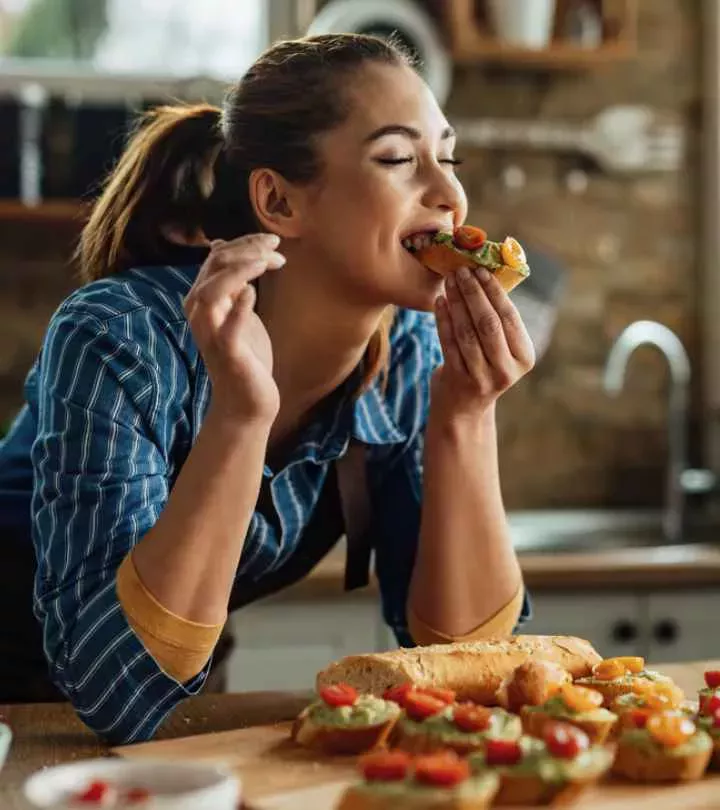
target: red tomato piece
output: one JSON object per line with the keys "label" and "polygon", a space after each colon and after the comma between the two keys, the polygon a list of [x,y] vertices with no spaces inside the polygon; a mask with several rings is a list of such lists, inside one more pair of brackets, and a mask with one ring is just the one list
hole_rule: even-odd
{"label": "red tomato piece", "polygon": [[468,779],[470,775],[469,763],[448,752],[442,753],[418,757],[415,764],[415,777],[417,781],[423,784],[441,787],[452,787]]}
{"label": "red tomato piece", "polygon": [[333,707],[352,706],[356,703],[359,696],[357,690],[348,684],[341,683],[328,686],[320,690],[320,697],[327,705]]}
{"label": "red tomato piece", "polygon": [[453,721],[456,727],[465,732],[479,732],[484,731],[489,728],[492,718],[492,713],[488,708],[471,704],[466,704],[455,707],[453,714]]}
{"label": "red tomato piece", "polygon": [[409,754],[401,751],[378,751],[364,755],[360,761],[360,769],[366,781],[400,781],[405,778],[410,768],[411,758]]}
{"label": "red tomato piece", "polygon": [[452,704],[456,698],[456,692],[453,690],[434,687],[423,687],[419,688],[416,688],[416,691],[424,695],[428,695],[441,701],[446,705]]}
{"label": "red tomato piece", "polygon": [[720,707],[720,693],[709,696],[700,695],[699,704],[699,711],[701,715],[713,715],[714,711]]}
{"label": "red tomato piece", "polygon": [[498,766],[515,765],[522,761],[523,757],[523,752],[520,744],[516,741],[495,739],[491,739],[486,742],[485,755],[486,763],[491,766]]}
{"label": "red tomato piece", "polygon": [[566,723],[554,723],[547,726],[543,735],[548,751],[555,757],[565,759],[573,759],[583,751],[587,750],[590,746],[588,735],[580,729]]}
{"label": "red tomato piece", "polygon": [[713,718],[713,728],[720,729],[720,708],[718,708],[712,713],[711,717]]}
{"label": "red tomato piece", "polygon": [[404,708],[408,716],[413,720],[420,721],[439,713],[445,709],[447,704],[440,700],[430,695],[424,694],[415,690],[408,692],[405,698]]}
{"label": "red tomato piece", "polygon": [[707,687],[711,689],[720,688],[720,670],[709,670],[704,673],[704,677]]}
{"label": "red tomato piece", "polygon": [[482,228],[466,225],[456,228],[453,234],[455,245],[461,249],[468,250],[476,250],[480,248],[487,239],[487,234]]}
{"label": "red tomato piece", "polygon": [[388,701],[394,702],[403,707],[404,707],[405,698],[409,692],[413,690],[413,687],[411,683],[407,682],[398,686],[387,689],[384,693],[383,698]]}
{"label": "red tomato piece", "polygon": [[652,713],[648,709],[637,708],[629,711],[629,718],[632,726],[638,729],[642,729],[646,727],[648,719]]}
{"label": "red tomato piece", "polygon": [[77,802],[92,804],[99,804],[105,799],[110,789],[109,783],[101,781],[94,781],[82,792],[74,797]]}

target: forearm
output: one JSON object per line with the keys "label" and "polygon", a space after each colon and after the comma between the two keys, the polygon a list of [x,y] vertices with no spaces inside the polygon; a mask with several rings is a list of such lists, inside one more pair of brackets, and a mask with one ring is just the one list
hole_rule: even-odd
{"label": "forearm", "polygon": [[266,453],[270,425],[260,424],[233,426],[214,416],[211,409],[157,523],[143,538],[133,552],[133,561],[141,581],[158,602],[169,611],[191,621],[210,625],[224,622],[230,592],[242,552],[244,540],[256,505]]}
{"label": "forearm", "polygon": [[452,422],[432,413],[426,432],[424,465],[423,506],[419,545],[410,588],[409,609],[425,624],[448,636],[462,636],[472,631],[494,616],[516,596],[522,581],[520,567],[510,539],[500,486],[494,409],[490,408],[481,419]]}

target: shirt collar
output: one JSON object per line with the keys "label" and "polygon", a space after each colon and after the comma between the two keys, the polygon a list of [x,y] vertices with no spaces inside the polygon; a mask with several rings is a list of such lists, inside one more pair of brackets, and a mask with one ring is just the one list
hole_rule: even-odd
{"label": "shirt collar", "polygon": [[[407,440],[407,434],[401,430],[392,414],[381,389],[380,382],[376,380],[358,397],[356,393],[361,380],[361,371],[356,371],[343,385],[338,393],[337,404],[305,430],[285,469],[298,463],[313,461],[317,463],[328,463],[343,456],[352,440],[371,445],[381,445],[396,444]],[[273,472],[266,466],[265,475],[270,476]]]}

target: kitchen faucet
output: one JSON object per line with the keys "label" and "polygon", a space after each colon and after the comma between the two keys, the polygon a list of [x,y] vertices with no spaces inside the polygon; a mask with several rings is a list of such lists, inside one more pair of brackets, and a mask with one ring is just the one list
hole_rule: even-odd
{"label": "kitchen faucet", "polygon": [[604,381],[605,390],[610,394],[617,395],[622,391],[628,361],[636,349],[644,345],[654,346],[663,353],[668,363],[671,381],[668,414],[668,461],[666,487],[666,499],[663,520],[663,531],[666,542],[676,543],[681,541],[684,527],[685,501],[685,484],[687,461],[687,434],[689,387],[691,372],[689,357],[680,339],[667,327],[654,321],[640,320],[629,325],[618,337],[612,347],[606,362]]}

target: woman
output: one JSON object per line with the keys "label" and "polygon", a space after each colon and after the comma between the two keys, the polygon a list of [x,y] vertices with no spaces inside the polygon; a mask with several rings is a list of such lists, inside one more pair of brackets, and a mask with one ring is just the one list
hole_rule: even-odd
{"label": "woman", "polygon": [[[1,451],[6,558],[16,562],[1,589],[17,614],[29,578],[30,534],[37,562],[33,602],[51,677],[88,725],[114,742],[148,739],[171,707],[203,686],[228,612],[305,574],[336,542],[360,501],[350,493],[341,502],[336,474],[358,446],[363,449],[355,489],[366,480],[371,512],[363,536],[373,544],[385,618],[402,644],[428,643],[509,631],[528,614],[519,566],[509,538],[500,491],[494,411],[497,398],[533,366],[533,347],[513,305],[491,276],[462,271],[444,284],[402,246],[425,232],[450,229],[466,218],[467,200],[455,174],[454,137],[437,104],[402,52],[379,39],[343,34],[275,44],[229,94],[222,114],[210,106],[161,109],[136,133],[98,200],[81,239],[81,261],[87,282],[56,311],[27,384],[27,401]],[[26,617],[13,621],[14,648],[4,654],[5,685],[38,683],[41,654]],[[353,562],[349,578],[363,579]],[[352,545],[360,563],[365,549]]]}

